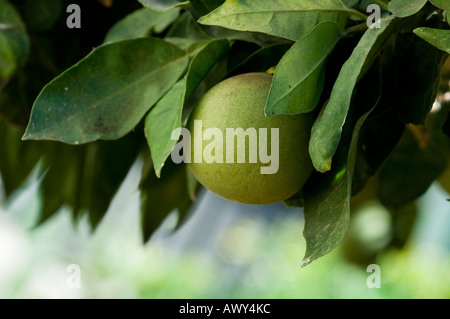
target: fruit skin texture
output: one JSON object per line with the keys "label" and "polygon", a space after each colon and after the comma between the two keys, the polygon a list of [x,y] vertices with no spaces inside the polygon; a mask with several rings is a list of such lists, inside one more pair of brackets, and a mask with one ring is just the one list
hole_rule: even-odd
{"label": "fruit skin texture", "polygon": [[[202,98],[190,116],[187,127],[193,138],[194,134],[194,120],[202,120],[203,130],[210,128],[219,128],[223,135],[223,141],[224,163],[206,163],[204,159],[201,163],[194,163],[194,146],[191,151],[192,162],[188,165],[194,175],[201,184],[218,195],[232,201],[247,204],[271,204],[287,199],[300,190],[312,172],[313,168],[308,151],[308,145],[313,119],[311,114],[265,116],[264,112],[266,101],[272,81],[272,75],[265,73],[247,73],[228,78],[209,90]],[[249,163],[248,148],[248,137],[246,137],[246,152],[245,163],[236,163],[237,148],[235,143],[235,163],[226,163],[226,128],[255,128],[257,133],[260,128],[267,128],[267,153],[271,155],[271,128],[279,128],[279,164],[278,171],[274,174],[261,174],[260,169],[262,165],[270,166],[272,163],[264,164],[259,161],[259,145],[258,149],[258,163]],[[203,149],[207,144],[211,141],[203,141]],[[258,142],[260,137],[258,133]]]}

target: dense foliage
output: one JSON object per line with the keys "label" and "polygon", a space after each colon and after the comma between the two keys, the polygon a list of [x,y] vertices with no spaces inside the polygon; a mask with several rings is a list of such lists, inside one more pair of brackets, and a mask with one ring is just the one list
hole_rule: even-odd
{"label": "dense foliage", "polygon": [[[173,129],[181,127],[198,99],[212,86],[229,76],[249,72],[263,72],[275,67],[272,86],[267,100],[266,111],[267,116],[313,112],[315,120],[311,133],[309,151],[315,171],[301,192],[286,201],[287,205],[304,206],[305,222],[304,235],[308,243],[303,265],[329,252],[341,242],[349,225],[351,198],[359,193],[369,181],[376,180],[373,195],[396,216],[427,190],[446,168],[450,154],[448,106],[444,93],[449,91],[450,67],[442,67],[450,51],[449,0],[360,0],[284,0],[201,0],[79,1],[81,12],[81,28],[68,29],[66,22],[70,14],[65,10],[72,1],[60,0],[0,0],[0,169],[5,196],[10,196],[37,166],[41,177],[40,190],[42,194],[41,222],[45,221],[66,204],[72,209],[75,222],[87,213],[94,229],[99,224],[116,192],[133,164],[139,157],[144,159],[141,181],[136,182],[142,194],[141,208],[143,236],[146,241],[171,211],[178,209],[179,225],[184,221],[200,187],[183,165],[174,165],[169,157],[177,141],[170,139]],[[373,3],[381,9],[379,27],[368,28]]]}

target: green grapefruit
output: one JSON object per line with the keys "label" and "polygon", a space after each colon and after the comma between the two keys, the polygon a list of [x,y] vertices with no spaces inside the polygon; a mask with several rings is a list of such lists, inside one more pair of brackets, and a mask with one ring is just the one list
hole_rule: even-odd
{"label": "green grapefruit", "polygon": [[[194,132],[196,127],[195,121],[202,121],[201,129],[203,134],[208,128],[219,129],[223,134],[223,140],[219,139],[214,135],[208,140],[204,140],[201,146],[203,150],[209,145],[208,152],[203,152],[203,159],[200,164],[194,162],[194,152],[195,145],[191,144],[191,162],[188,166],[198,181],[208,189],[220,196],[229,200],[246,204],[270,204],[285,200],[300,190],[312,172],[313,168],[308,152],[308,146],[313,117],[309,114],[266,116],[264,112],[266,101],[272,81],[272,75],[265,73],[248,73],[235,76],[222,81],[207,92],[201,99],[189,117],[187,127],[191,133],[193,142],[195,143]],[[278,142],[278,170],[271,174],[261,174],[261,166],[270,167],[275,160],[275,156],[271,162],[261,161],[259,143],[257,161],[250,162],[249,151],[249,137],[245,136],[245,162],[237,162],[238,148],[234,142],[234,163],[226,162],[226,128],[234,129],[241,128],[245,130],[253,128],[260,134],[260,128],[267,128],[267,155],[271,155],[276,144],[272,145],[272,129],[278,128],[279,137]],[[205,158],[209,155],[213,156],[221,153],[216,147],[212,152],[209,144],[214,142],[223,146],[223,162],[215,161],[209,164]],[[258,143],[262,137],[258,134]]]}

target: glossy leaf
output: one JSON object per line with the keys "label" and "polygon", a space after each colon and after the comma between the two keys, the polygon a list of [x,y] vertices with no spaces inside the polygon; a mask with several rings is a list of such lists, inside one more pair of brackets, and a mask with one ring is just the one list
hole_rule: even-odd
{"label": "glossy leaf", "polygon": [[20,16],[13,6],[7,0],[0,0],[0,91],[5,84],[14,74],[18,69],[24,65],[30,49],[30,45],[25,26]]}
{"label": "glossy leaf", "polygon": [[337,22],[339,25],[344,26],[349,15],[354,15],[361,16],[360,13],[347,7],[340,0],[326,0],[322,1],[304,0],[299,1],[295,0],[274,1],[270,0],[253,1],[249,0],[227,0],[223,5],[207,15],[200,18],[199,23],[203,24],[220,26],[234,30],[260,32],[275,36],[293,40],[297,40],[304,36],[315,26],[321,22],[328,21]]}
{"label": "glossy leaf", "polygon": [[148,36],[150,35],[152,31],[156,33],[160,33],[166,29],[171,24],[175,21],[179,14],[179,9],[174,8],[163,12],[158,12],[148,8],[143,8],[132,13],[115,24],[108,32],[105,38],[105,43],[110,42],[114,42],[122,40]]}
{"label": "glossy leaf", "polygon": [[227,40],[216,40],[209,43],[201,50],[196,54],[191,63],[184,79],[175,84],[172,88],[156,105],[149,113],[146,118],[145,131],[150,148],[156,174],[159,177],[165,161],[178,141],[172,139],[172,134],[173,130],[182,126],[182,111],[185,103],[212,68],[224,55],[229,49],[229,44]]}
{"label": "glossy leaf", "polygon": [[71,144],[81,144],[100,139],[112,140],[122,137],[134,128],[145,114],[163,94],[170,89],[184,71],[188,63],[188,58],[185,52],[177,47],[162,40],[153,38],[142,38],[122,41],[101,46],[95,50],[84,59],[49,83],[40,94],[34,104],[29,124],[23,139],[41,139],[56,140]]}
{"label": "glossy leaf", "polygon": [[389,3],[388,8],[393,14],[399,17],[407,17],[415,14],[421,10],[427,2],[427,0],[391,0]]}
{"label": "glossy leaf", "polygon": [[414,30],[414,33],[421,38],[437,48],[449,54],[450,54],[450,30],[433,29],[433,28],[422,27]]}
{"label": "glossy leaf", "polygon": [[282,58],[275,71],[266,106],[265,112],[267,116],[282,114],[296,114],[309,112],[315,108],[321,95],[324,83],[324,66],[327,58],[332,51],[339,40],[341,35],[340,28],[336,23],[330,22],[323,22],[314,28],[306,35],[295,43],[287,53]]}
{"label": "glossy leaf", "polygon": [[357,82],[370,66],[379,53],[382,46],[390,35],[390,31],[397,21],[389,17],[381,20],[381,29],[372,28],[367,30],[361,39],[350,57],[343,66],[335,83],[328,103],[322,108],[321,112],[313,125],[309,148],[310,155],[314,166],[319,172],[325,172],[331,169],[332,158],[335,153],[341,138],[342,129],[346,120],[353,94],[354,88]]}

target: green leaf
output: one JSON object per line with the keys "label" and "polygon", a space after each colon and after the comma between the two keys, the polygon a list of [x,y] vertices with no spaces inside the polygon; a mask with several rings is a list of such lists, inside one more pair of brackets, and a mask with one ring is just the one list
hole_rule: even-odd
{"label": "green leaf", "polygon": [[410,34],[406,34],[398,37],[396,42],[397,50],[397,60],[396,67],[399,81],[396,85],[398,91],[396,108],[400,119],[407,123],[424,124],[428,114],[429,113],[436,98],[440,82],[442,66],[448,54],[436,48],[430,44]]}
{"label": "green leaf", "polygon": [[290,114],[305,113],[311,111],[316,107],[323,89],[324,81],[324,66],[327,58],[332,51],[339,40],[341,35],[340,27],[336,23],[330,22],[322,22],[314,28],[306,35],[295,43],[292,47],[284,56],[278,65],[274,74],[272,85],[269,93],[265,112],[267,116],[282,114]]}
{"label": "green leaf", "polygon": [[28,60],[24,67],[19,70],[4,87],[0,95],[0,118],[3,118],[19,127],[24,131],[28,123],[33,102],[36,98],[43,87],[57,75],[58,71],[55,67],[55,62],[52,55],[52,50],[47,46],[48,40],[43,37],[34,38],[34,44],[29,56]]}
{"label": "green leaf", "polygon": [[7,0],[0,0],[0,91],[5,84],[14,74],[19,68],[23,66],[29,53],[30,45],[25,26],[18,13],[12,5]]}
{"label": "green leaf", "polygon": [[175,21],[179,14],[179,9],[175,8],[162,12],[155,11],[148,8],[143,8],[132,13],[115,24],[108,32],[105,38],[104,42],[114,42],[122,40],[148,36],[150,35],[152,31],[156,33],[160,33],[166,29],[171,24]]}
{"label": "green leaf", "polygon": [[184,6],[189,5],[189,1],[168,0],[138,0],[140,3],[146,7],[150,8],[157,11],[165,11],[175,7],[180,7]]}
{"label": "green leaf", "polygon": [[[195,46],[200,41],[193,39],[177,37],[165,37],[164,39],[165,41],[175,45],[182,49],[187,51],[191,48]],[[208,40],[204,40],[202,41],[206,41]]]}
{"label": "green leaf", "polygon": [[[96,228],[106,213],[110,204],[116,193],[136,159],[143,143],[141,135],[134,133],[116,141],[100,141],[78,146],[67,145],[59,143],[45,143],[45,150],[43,160],[43,169],[46,170],[40,186],[42,197],[42,205],[39,223],[45,222],[57,212],[63,205],[67,205],[72,211],[74,221],[78,221],[82,213],[87,212],[92,228]],[[42,148],[42,142],[38,144]]]}
{"label": "green leaf", "polygon": [[[143,237],[144,241],[149,240],[151,236],[169,214],[176,209],[178,210],[178,225],[184,219],[192,202],[189,196],[188,184],[185,165],[180,165],[169,163],[165,171],[166,173],[163,178],[158,178],[153,173],[150,166],[144,167],[145,170],[143,174],[140,186],[141,194],[141,222],[143,233]],[[151,160],[147,159],[147,163]]]}
{"label": "green leaf", "polygon": [[[401,137],[405,127],[404,123],[398,119],[397,115],[394,110],[390,110],[367,119],[364,125],[361,129],[358,145],[355,169],[352,186],[352,197],[363,189],[369,179],[376,174],[397,145]],[[380,101],[381,105],[385,101]]]}
{"label": "green leaf", "polygon": [[360,1],[358,0],[344,0],[342,1],[346,6],[351,7],[353,7],[355,5]]}
{"label": "green leaf", "polygon": [[183,108],[186,102],[211,69],[225,54],[229,49],[229,44],[226,39],[211,41],[200,51],[196,54],[191,63],[184,79],[175,84],[172,88],[156,105],[149,113],[146,118],[145,129],[146,136],[151,150],[151,154],[156,175],[160,177],[161,170],[167,158],[178,141],[172,139],[172,131],[182,126],[182,114]]}
{"label": "green leaf", "polygon": [[56,140],[71,144],[81,144],[100,139],[112,140],[120,138],[132,130],[154,103],[172,87],[185,70],[188,63],[188,57],[186,53],[175,46],[159,39],[151,38],[142,38],[112,43],[100,46],[84,59],[63,73],[47,85],[40,94],[34,104],[29,124],[23,139],[41,139]]}
{"label": "green leaf", "polygon": [[362,82],[352,104],[352,110],[351,115],[344,128],[343,139],[336,154],[336,162],[331,171],[324,174],[315,172],[304,187],[304,213],[305,219],[304,236],[307,242],[305,256],[302,262],[302,267],[325,255],[335,248],[343,239],[348,227],[350,218],[350,199],[358,147],[358,141],[361,128],[368,117],[378,103],[381,92],[381,85],[378,73],[369,73]]}
{"label": "green leaf", "polygon": [[212,38],[207,35],[193,18],[190,12],[184,12],[176,21],[172,26],[167,33],[166,37],[179,38],[184,38],[196,40],[207,40]]}
{"label": "green leaf", "polygon": [[368,29],[362,37],[349,59],[343,65],[332,91],[329,101],[322,109],[312,128],[309,149],[313,164],[316,169],[321,172],[329,171],[331,167],[332,158],[338,146],[351,102],[355,85],[361,77],[371,65],[383,46],[396,22],[391,16],[381,20],[381,28],[376,28]]}
{"label": "green leaf", "polygon": [[283,201],[284,205],[288,207],[304,207],[304,200],[303,189],[302,189],[289,198]]}
{"label": "green leaf", "polygon": [[321,1],[305,0],[286,0],[282,1],[264,0],[259,1],[241,0],[227,0],[223,5],[207,15],[200,18],[199,23],[203,24],[220,26],[234,30],[260,32],[296,41],[305,35],[315,26],[321,22],[328,21],[332,21],[344,26],[349,15],[365,16],[354,10],[347,7],[340,0],[325,0]]}
{"label": "green leaf", "polygon": [[435,6],[445,11],[450,12],[450,2],[447,0],[430,0],[431,3]]}
{"label": "green leaf", "polygon": [[388,8],[390,12],[399,17],[407,17],[415,14],[421,10],[427,2],[427,0],[391,0],[389,3]]}
{"label": "green leaf", "polygon": [[215,9],[219,6],[223,4],[225,0],[190,0],[190,5],[189,10],[193,13],[195,17],[200,17],[207,14],[208,13]]}
{"label": "green leaf", "polygon": [[343,153],[348,153],[348,157],[342,158],[332,171],[321,175],[317,174],[315,180],[309,183],[305,188],[305,202],[304,213],[305,219],[304,236],[307,242],[307,246],[304,258],[302,262],[302,267],[325,255],[335,248],[343,239],[349,224],[350,216],[350,203],[352,179],[357,146],[357,141],[359,129],[368,115],[367,114],[359,120],[354,130],[350,145],[343,149]]}
{"label": "green leaf", "polygon": [[37,164],[42,154],[42,146],[35,142],[22,142],[20,138],[23,132],[12,126],[0,121],[0,174],[1,176],[3,189],[7,198],[16,190],[20,187],[30,173]]}
{"label": "green leaf", "polygon": [[237,31],[218,26],[201,25],[201,29],[210,37],[215,38],[225,38],[231,41],[236,40],[244,41],[256,44],[261,47],[273,44],[285,43],[289,43],[292,41],[285,39],[281,38],[262,33],[254,32]]}
{"label": "green leaf", "polygon": [[81,182],[83,174],[83,162],[85,151],[85,146],[75,147],[58,143],[45,143],[46,148],[44,153],[42,169],[45,170],[39,189],[41,194],[42,204],[40,208],[40,214],[37,226],[48,220],[57,213],[60,208],[65,204],[72,205],[77,202],[80,192]]}
{"label": "green leaf", "polygon": [[171,135],[174,130],[181,127],[182,117],[182,112],[184,104],[184,98],[186,91],[186,79],[183,79],[175,84],[147,115],[145,123],[145,134],[151,151],[151,155],[157,177],[160,177],[161,171],[167,158],[178,141],[179,140],[172,140]]}
{"label": "green leaf", "polygon": [[116,141],[99,141],[92,143],[86,145],[86,153],[84,161],[83,179],[80,186],[81,190],[79,204],[74,206],[74,210],[82,208],[87,209],[90,222],[94,230],[98,225],[106,213],[115,195],[132,166],[136,160],[143,144],[143,140],[142,135],[136,132]]}
{"label": "green leaf", "polygon": [[[352,184],[352,197],[362,190],[370,178],[376,174],[397,145],[405,129],[405,124],[398,117],[396,109],[398,105],[399,94],[398,87],[399,79],[402,75],[397,72],[399,61],[403,59],[395,50],[396,42],[400,38],[396,37],[395,41],[391,41],[385,48],[379,61],[371,68],[376,68],[380,69],[382,81],[381,96],[380,100],[376,108],[371,115],[366,121],[361,129],[360,136],[358,142],[358,148],[354,176]],[[371,89],[369,85],[367,89]]]}
{"label": "green leaf", "polygon": [[393,152],[379,173],[378,196],[383,205],[389,207],[398,208],[414,200],[423,194],[445,169],[447,163],[449,158],[449,138],[443,135],[440,129],[434,129],[429,138],[429,143],[424,147],[420,145],[410,130],[406,130],[398,146]]}
{"label": "green leaf", "polygon": [[433,28],[422,27],[414,30],[413,32],[418,36],[432,45],[441,50],[449,54],[450,54],[450,30],[433,29]]}

